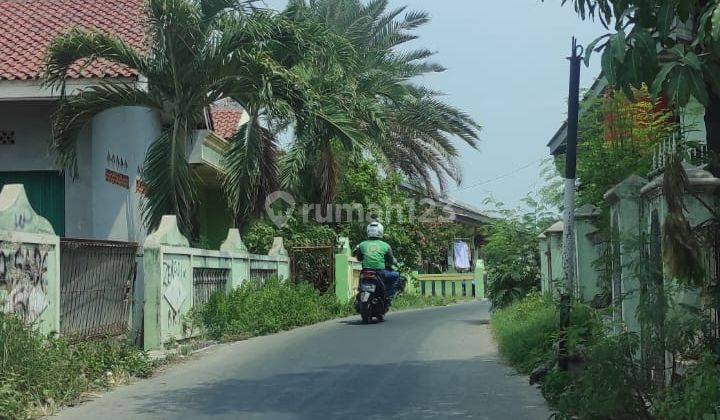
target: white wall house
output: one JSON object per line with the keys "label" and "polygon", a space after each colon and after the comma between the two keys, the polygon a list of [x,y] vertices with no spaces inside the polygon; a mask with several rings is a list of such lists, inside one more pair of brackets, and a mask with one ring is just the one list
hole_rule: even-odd
{"label": "white wall house", "polygon": [[[0,20],[5,28],[0,34],[0,184],[23,183],[31,202],[37,212],[49,219],[60,236],[136,242],[142,243],[146,234],[140,210],[143,198],[142,167],[148,147],[161,131],[160,117],[150,109],[138,107],[126,107],[111,109],[95,116],[79,136],[77,152],[78,168],[76,176],[60,167],[51,147],[52,138],[51,119],[57,105],[58,95],[41,85],[42,60],[49,44],[56,37],[76,26],[115,35],[139,49],[146,41],[142,13],[143,0],[96,0],[84,3],[85,13],[78,13],[75,2],[68,0],[47,1],[28,0],[21,2],[7,2],[0,5]],[[223,136],[231,136],[241,123],[242,109],[226,105],[209,114],[208,129],[200,133],[189,158],[194,165],[207,167],[203,174],[217,173],[224,140],[212,131],[214,122]],[[134,71],[111,64],[72,71],[68,91],[71,95],[101,80],[135,82],[138,78]],[[216,194],[211,178],[209,194]]]}

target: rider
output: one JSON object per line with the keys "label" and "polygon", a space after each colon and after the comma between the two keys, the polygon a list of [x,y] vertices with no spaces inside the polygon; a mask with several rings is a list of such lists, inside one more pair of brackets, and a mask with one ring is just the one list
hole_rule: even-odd
{"label": "rider", "polygon": [[373,221],[368,225],[366,230],[368,239],[362,242],[356,247],[355,252],[357,259],[362,262],[362,268],[365,270],[374,270],[379,274],[385,285],[387,297],[389,302],[395,297],[399,283],[400,278],[398,272],[394,271],[392,267],[395,261],[390,245],[383,241],[384,229],[383,225],[377,221]]}

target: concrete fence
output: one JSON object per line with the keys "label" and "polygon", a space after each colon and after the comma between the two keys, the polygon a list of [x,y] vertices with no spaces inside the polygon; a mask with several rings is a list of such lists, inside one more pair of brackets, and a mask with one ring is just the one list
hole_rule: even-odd
{"label": "concrete fence", "polygon": [[[589,303],[602,292],[603,268],[607,269],[613,310],[613,318],[618,324],[622,323],[627,330],[638,332],[642,329],[637,316],[641,291],[639,275],[643,267],[653,267],[668,285],[676,281],[664,272],[662,257],[662,229],[668,212],[662,185],[662,174],[649,181],[634,174],[607,191],[604,197],[609,206],[610,237],[601,238],[598,229],[600,214],[597,208],[588,205],[578,209],[575,230],[576,241],[577,283],[576,296]],[[718,209],[720,186],[720,180],[702,168],[683,163],[692,192],[687,192],[684,198],[686,216],[693,231],[700,241],[701,261],[705,264],[707,276],[716,280],[720,275],[717,268],[720,260],[720,227],[707,207]],[[544,293],[557,294],[562,278],[562,223],[558,222],[541,234],[538,240],[541,263],[541,285]],[[668,288],[679,291],[671,297],[674,301],[697,307],[701,307],[701,297],[699,291]],[[603,255],[607,257],[608,261],[600,261]]]}
{"label": "concrete fence", "polygon": [[23,185],[5,185],[0,194],[0,308],[3,312],[15,314],[26,323],[35,325],[43,333],[59,332],[59,294],[60,259],[59,239],[48,220],[35,213],[28,200]]}
{"label": "concrete fence", "polygon": [[290,262],[281,238],[276,238],[268,255],[249,254],[237,230],[232,228],[219,251],[190,248],[188,240],[180,233],[175,216],[164,216],[157,230],[148,236],[144,245],[143,267],[145,292],[144,309],[144,349],[159,349],[169,341],[186,339],[198,333],[189,328],[186,318],[192,308],[205,302],[211,293],[223,290],[229,291],[240,286],[243,282],[251,278],[265,279],[274,275],[287,280],[290,276]]}

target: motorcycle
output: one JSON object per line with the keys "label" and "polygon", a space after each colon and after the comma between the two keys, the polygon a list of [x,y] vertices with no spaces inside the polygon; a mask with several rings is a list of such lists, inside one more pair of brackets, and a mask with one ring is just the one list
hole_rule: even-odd
{"label": "motorcycle", "polygon": [[387,298],[385,284],[383,280],[377,272],[373,270],[363,270],[360,274],[360,278],[357,296],[355,306],[357,311],[361,316],[363,323],[367,324],[371,322],[374,317],[379,322],[384,321],[384,317],[389,309],[389,302]]}

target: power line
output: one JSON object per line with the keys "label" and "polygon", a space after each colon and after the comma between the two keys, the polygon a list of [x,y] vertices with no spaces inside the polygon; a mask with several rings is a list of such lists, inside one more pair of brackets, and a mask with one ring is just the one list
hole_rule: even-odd
{"label": "power line", "polygon": [[494,182],[498,181],[516,174],[521,171],[533,165],[541,163],[546,158],[541,158],[541,159],[533,161],[527,164],[514,169],[513,171],[503,174],[491,179],[487,180],[482,180],[476,183],[459,187],[453,191],[460,191],[468,189],[474,188]]}

